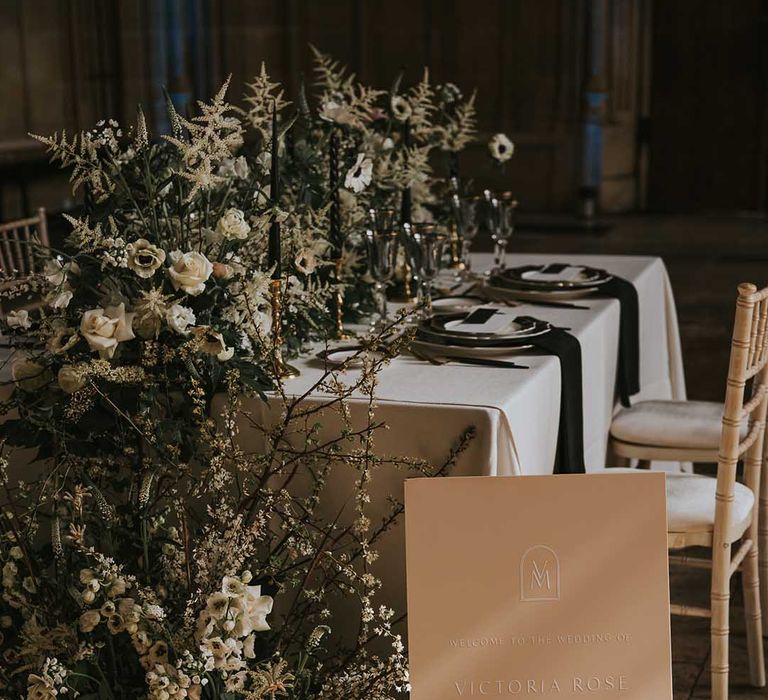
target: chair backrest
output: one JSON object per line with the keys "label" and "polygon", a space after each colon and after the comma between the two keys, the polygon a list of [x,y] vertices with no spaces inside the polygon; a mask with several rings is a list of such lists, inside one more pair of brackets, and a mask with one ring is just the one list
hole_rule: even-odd
{"label": "chair backrest", "polygon": [[0,224],[0,282],[28,277],[42,270],[45,256],[40,254],[41,250],[49,247],[46,212],[44,208],[39,208],[36,216]]}
{"label": "chair backrest", "polygon": [[[742,459],[744,467],[744,483],[753,491],[755,498],[753,517],[757,520],[760,490],[764,461],[763,454],[768,396],[768,287],[758,290],[754,284],[739,284],[725,399],[719,454],[714,546],[724,547],[726,543],[726,533],[731,522],[732,506],[738,462]],[[742,426],[748,421],[748,433],[742,437]]]}

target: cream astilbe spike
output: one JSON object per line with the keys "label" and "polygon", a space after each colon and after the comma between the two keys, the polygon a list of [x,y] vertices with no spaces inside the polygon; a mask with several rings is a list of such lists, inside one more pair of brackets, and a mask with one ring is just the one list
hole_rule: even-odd
{"label": "cream astilbe spike", "polygon": [[61,130],[61,137],[57,131],[49,137],[39,135],[29,132],[28,135],[46,146],[52,163],[59,162],[61,168],[71,168],[70,182],[74,194],[82,185],[87,184],[91,189],[91,193],[98,202],[105,200],[115,190],[115,184],[110,173],[99,155],[98,144],[88,133],[82,132],[72,137],[71,141],[67,138],[66,130]]}
{"label": "cream astilbe spike", "polygon": [[69,237],[72,244],[83,252],[90,253],[102,245],[103,237],[101,224],[97,223],[94,227],[91,227],[87,215],[84,220],[78,219],[68,214],[62,213],[63,218],[71,225],[73,229]]}
{"label": "cream astilbe spike", "polygon": [[148,134],[145,116],[140,105],[137,108],[137,113],[136,128],[134,140],[134,145],[137,150],[142,149],[148,145]]}
{"label": "cream astilbe spike", "polygon": [[310,48],[313,53],[314,61],[314,71],[316,75],[315,84],[328,92],[339,91],[343,89],[350,78],[347,74],[346,68],[338,61],[334,60],[331,56],[322,52],[310,43]]}
{"label": "cream astilbe spike", "polygon": [[321,101],[324,108],[333,107],[330,111],[338,116],[331,116],[332,120],[366,131],[368,127],[370,116],[380,98],[386,91],[368,87],[357,81],[355,73],[347,73],[347,69],[313,46],[311,46],[315,59],[316,84],[323,90]]}
{"label": "cream astilbe spike", "polygon": [[291,103],[284,99],[284,91],[278,82],[272,82],[266,70],[266,64],[262,61],[259,75],[247,87],[250,92],[243,99],[249,107],[245,110],[241,109],[236,110],[245,116],[252,126],[260,131],[262,138],[266,141],[269,137],[271,122],[272,110],[275,109],[279,112]]}
{"label": "cream astilbe spike", "polygon": [[229,113],[234,111],[234,107],[224,100],[231,78],[231,74],[209,104],[198,100],[198,106],[201,113],[188,120],[177,115],[180,127],[187,132],[186,138],[181,132],[177,136],[164,135],[163,138],[175,146],[180,153],[182,164],[179,174],[191,183],[192,187],[185,200],[190,202],[198,192],[223,182],[227,179],[217,172],[222,163],[233,156],[243,143],[243,128],[239,119]]}
{"label": "cream astilbe spike", "polygon": [[459,103],[453,115],[445,114],[446,119],[445,123],[437,124],[434,128],[440,150],[456,152],[460,151],[473,142],[476,138],[477,130],[475,102],[476,98],[476,90],[466,101]]}
{"label": "cream astilbe spike", "polygon": [[178,113],[167,90],[163,87],[167,114],[169,121],[172,136],[179,138],[183,135],[183,129],[181,123],[181,118]]}
{"label": "cream astilbe spike", "polygon": [[429,70],[426,66],[421,81],[409,90],[408,98],[412,112],[410,117],[411,133],[416,142],[425,142],[429,140],[432,134],[432,118],[437,108],[434,102],[434,91],[430,82]]}

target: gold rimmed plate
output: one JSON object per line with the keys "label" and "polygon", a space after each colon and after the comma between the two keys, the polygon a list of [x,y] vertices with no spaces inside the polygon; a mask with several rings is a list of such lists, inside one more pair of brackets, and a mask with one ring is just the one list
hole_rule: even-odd
{"label": "gold rimmed plate", "polygon": [[466,347],[513,347],[524,343],[531,338],[542,335],[550,331],[551,327],[548,322],[525,316],[519,316],[511,320],[503,332],[492,333],[488,332],[475,332],[459,327],[469,314],[461,311],[460,313],[438,315],[420,322],[417,328],[417,339],[424,341],[441,344],[449,344]]}
{"label": "gold rimmed plate", "polygon": [[496,286],[519,289],[530,289],[544,291],[557,291],[582,289],[599,286],[609,281],[612,277],[609,273],[601,269],[580,265],[571,265],[563,263],[548,263],[546,264],[521,266],[500,271],[492,275],[490,282]]}
{"label": "gold rimmed plate", "polygon": [[456,345],[448,343],[431,342],[427,340],[417,338],[412,341],[412,346],[416,351],[420,351],[426,354],[442,356],[447,354],[471,358],[496,358],[521,353],[532,348],[531,344],[522,344],[511,346],[468,347],[463,345]]}
{"label": "gold rimmed plate", "polygon": [[323,350],[315,355],[317,359],[331,367],[344,367],[352,369],[363,367],[364,362],[367,357],[373,356],[373,359],[380,359],[384,355],[374,350],[366,349],[359,345],[349,345],[345,346]]}

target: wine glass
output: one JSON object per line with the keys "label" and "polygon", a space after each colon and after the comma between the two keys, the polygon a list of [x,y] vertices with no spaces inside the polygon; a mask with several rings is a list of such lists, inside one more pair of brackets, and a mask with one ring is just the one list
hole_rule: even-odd
{"label": "wine glass", "polygon": [[411,237],[414,249],[418,248],[418,265],[421,297],[425,305],[425,313],[430,316],[432,309],[432,283],[442,267],[444,248],[448,238],[447,233],[437,228],[433,223],[417,223],[411,225]]}
{"label": "wine glass", "polygon": [[509,239],[514,231],[514,214],[518,203],[511,192],[504,192],[494,196],[489,190],[484,190],[484,196],[489,207],[488,225],[494,245],[494,270],[503,270],[506,266],[506,251]]}
{"label": "wine glass", "polygon": [[470,247],[480,228],[482,211],[485,200],[482,196],[461,197],[458,193],[453,193],[450,200],[451,207],[461,241],[461,261],[464,267],[462,273],[465,281],[472,279],[471,268]]}
{"label": "wine glass", "polygon": [[397,211],[390,209],[370,209],[369,214],[369,225],[365,232],[365,241],[368,254],[368,269],[374,280],[374,293],[379,313],[379,319],[373,324],[377,329],[386,327],[388,320],[387,312],[386,283],[390,281],[394,273],[396,267],[398,247],[398,232],[395,226],[397,219]]}

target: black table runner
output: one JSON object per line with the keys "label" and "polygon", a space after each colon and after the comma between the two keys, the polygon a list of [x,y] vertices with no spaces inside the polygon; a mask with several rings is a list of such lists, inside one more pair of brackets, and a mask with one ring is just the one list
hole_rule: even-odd
{"label": "black table runner", "polygon": [[559,358],[561,369],[561,403],[555,469],[555,474],[585,473],[583,430],[583,393],[581,347],[579,341],[571,334],[560,328],[553,327],[550,332],[525,340],[536,348]]}
{"label": "black table runner", "polygon": [[631,406],[630,397],[640,391],[639,370],[639,305],[637,291],[633,284],[624,279],[614,276],[611,280],[599,286],[594,296],[617,298],[620,304],[620,323],[617,380],[617,386],[620,399],[623,406],[627,407]]}

